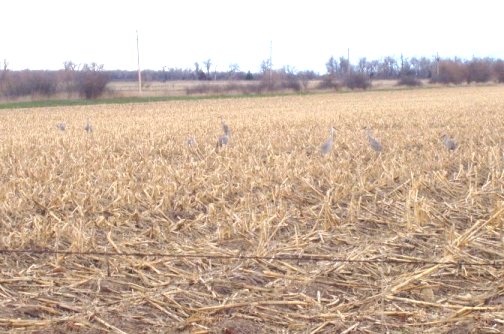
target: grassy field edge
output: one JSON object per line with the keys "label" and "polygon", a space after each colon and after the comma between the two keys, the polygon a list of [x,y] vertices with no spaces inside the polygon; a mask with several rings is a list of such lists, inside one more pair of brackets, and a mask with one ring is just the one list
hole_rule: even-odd
{"label": "grassy field edge", "polygon": [[[410,90],[443,89],[444,88],[459,89],[466,88],[466,85],[426,85],[418,87],[398,86],[365,90],[318,91],[296,92],[276,92],[256,94],[221,94],[199,95],[151,96],[135,96],[107,98],[101,98],[93,100],[79,99],[55,99],[28,101],[0,102],[0,110],[5,109],[20,109],[67,106],[101,105],[114,104],[148,103],[153,102],[179,101],[229,99],[252,98],[263,98],[281,96],[302,96],[311,95],[342,94],[371,92],[380,92]],[[493,87],[499,84],[485,84],[483,85],[476,85],[473,87]]]}
{"label": "grassy field edge", "polygon": [[13,109],[36,108],[50,107],[67,106],[94,105],[119,104],[142,103],[176,101],[205,100],[212,99],[226,99],[249,98],[256,98],[280,96],[308,95],[316,93],[272,93],[268,94],[237,94],[215,95],[182,96],[154,96],[144,97],[140,96],[134,97],[129,97],[107,98],[93,100],[77,99],[38,100],[36,101],[0,102],[0,109]]}

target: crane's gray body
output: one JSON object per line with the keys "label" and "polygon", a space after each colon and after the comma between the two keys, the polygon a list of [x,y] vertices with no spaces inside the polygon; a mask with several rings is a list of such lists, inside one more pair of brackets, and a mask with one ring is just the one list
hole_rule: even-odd
{"label": "crane's gray body", "polygon": [[225,135],[227,135],[229,137],[231,133],[231,131],[228,125],[227,125],[221,115],[221,123],[224,134]]}
{"label": "crane's gray body", "polygon": [[368,140],[369,143],[372,149],[376,152],[381,152],[382,150],[382,146],[380,142],[372,136],[371,131],[369,128],[365,128]]}
{"label": "crane's gray body", "polygon": [[88,133],[92,133],[93,131],[93,127],[90,123],[88,119],[84,128],[84,130]]}
{"label": "crane's gray body", "polygon": [[222,148],[224,146],[228,144],[229,138],[227,134],[224,134],[218,138],[217,146],[218,148]]}
{"label": "crane's gray body", "polygon": [[327,154],[331,151],[334,141],[334,136],[335,130],[332,126],[329,131],[330,131],[330,135],[328,139],[322,144],[320,148],[322,156]]}
{"label": "crane's gray body", "polygon": [[452,151],[456,149],[457,147],[457,145],[455,141],[447,136],[445,133],[442,137],[443,143],[446,148],[450,151]]}
{"label": "crane's gray body", "polygon": [[194,136],[190,137],[189,137],[186,142],[188,146],[190,146],[191,147],[196,145],[196,141],[194,137]]}
{"label": "crane's gray body", "polygon": [[221,123],[224,134],[218,137],[218,140],[216,145],[216,149],[222,148],[228,144],[231,133],[230,127],[226,124],[222,116],[221,117]]}

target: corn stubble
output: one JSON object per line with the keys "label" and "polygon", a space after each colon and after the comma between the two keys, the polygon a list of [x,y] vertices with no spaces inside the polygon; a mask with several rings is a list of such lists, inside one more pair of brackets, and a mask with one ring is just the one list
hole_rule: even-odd
{"label": "corn stubble", "polygon": [[[154,253],[229,256],[261,256],[312,255],[327,257],[327,261],[145,257],[109,257],[93,255],[2,254],[0,284],[0,327],[4,332],[235,333],[268,333],[281,330],[291,333],[331,333],[338,332],[381,333],[503,332],[504,324],[503,153],[504,87],[469,87],[348,94],[167,102],[163,103],[0,111],[0,208],[2,249],[44,249],[81,252]],[[222,132],[219,118],[222,114],[232,130],[228,145],[216,154],[214,145]],[[380,154],[370,148],[363,129],[368,125],[384,147]],[[332,125],[336,130],[332,151],[322,157],[319,149]],[[439,136],[444,132],[457,141],[457,150],[448,152]],[[332,262],[330,258],[379,261],[367,263]],[[463,262],[494,262],[500,266],[466,266]],[[88,117],[95,130],[90,134],[82,130]],[[58,122],[66,122],[65,132],[54,127]],[[186,145],[187,137],[194,136],[196,145]],[[400,260],[414,263],[386,263],[382,260]],[[462,262],[455,266],[444,262]]]}

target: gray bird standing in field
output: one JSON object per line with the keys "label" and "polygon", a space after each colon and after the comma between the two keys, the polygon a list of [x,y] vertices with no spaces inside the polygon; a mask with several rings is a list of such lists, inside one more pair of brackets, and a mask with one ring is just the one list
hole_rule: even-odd
{"label": "gray bird standing in field", "polygon": [[451,151],[455,150],[457,147],[457,145],[455,141],[451,138],[450,138],[445,134],[444,133],[441,137],[441,138],[443,141],[443,143],[448,150]]}
{"label": "gray bird standing in field", "polygon": [[216,150],[217,150],[228,144],[229,140],[230,132],[231,132],[229,127],[225,122],[222,116],[221,117],[221,123],[224,134],[220,136],[219,137],[216,146]]}
{"label": "gray bird standing in field", "polygon": [[191,147],[196,145],[196,141],[194,137],[195,136],[192,136],[188,138],[186,144],[187,142],[187,145]]}
{"label": "gray bird standing in field", "polygon": [[94,132],[93,131],[93,127],[90,123],[88,118],[87,121],[87,122],[84,128],[84,130],[88,133]]}
{"label": "gray bird standing in field", "polygon": [[371,131],[368,127],[364,127],[364,131],[365,130],[367,135],[368,141],[372,149],[377,152],[381,152],[382,150],[382,146],[379,141],[372,136]]}
{"label": "gray bird standing in field", "polygon": [[329,131],[330,131],[330,134],[328,139],[322,144],[320,149],[322,155],[325,155],[331,151],[333,144],[334,140],[335,128],[333,127],[331,127]]}
{"label": "gray bird standing in field", "polygon": [[217,149],[221,148],[226,145],[228,144],[229,138],[227,134],[224,134],[218,138],[217,146],[216,147]]}
{"label": "gray bird standing in field", "polygon": [[59,123],[55,126],[61,131],[65,131],[66,129],[66,124],[62,122]]}
{"label": "gray bird standing in field", "polygon": [[220,117],[221,119],[221,123],[224,134],[225,135],[230,136],[230,132],[231,132],[229,127],[225,122],[222,116]]}

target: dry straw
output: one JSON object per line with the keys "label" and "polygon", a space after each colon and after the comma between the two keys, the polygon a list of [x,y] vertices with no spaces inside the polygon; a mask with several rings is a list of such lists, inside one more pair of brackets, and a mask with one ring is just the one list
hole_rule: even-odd
{"label": "dry straw", "polygon": [[[182,101],[144,104],[0,111],[0,250],[0,327],[2,332],[77,333],[272,333],[499,333],[504,331],[504,244],[503,225],[504,215],[503,130],[504,104],[502,87],[467,87],[459,88],[220,100]],[[233,131],[227,147],[216,153],[215,144],[222,132],[220,115]],[[331,125],[337,129],[331,151],[321,156],[320,148]],[[370,147],[363,127],[370,127],[383,148],[379,154]],[[456,150],[447,150],[439,134],[446,133],[457,142]],[[93,134],[84,131],[87,118],[93,127]],[[54,125],[65,121],[65,132]],[[193,145],[187,145],[187,138],[195,136]]]}

